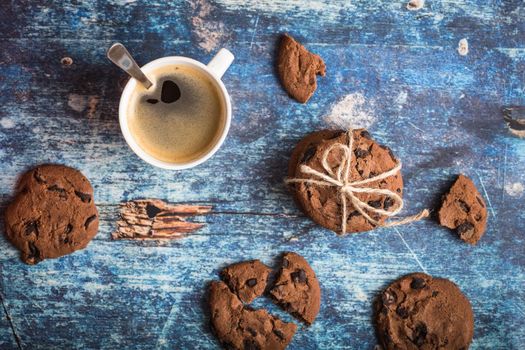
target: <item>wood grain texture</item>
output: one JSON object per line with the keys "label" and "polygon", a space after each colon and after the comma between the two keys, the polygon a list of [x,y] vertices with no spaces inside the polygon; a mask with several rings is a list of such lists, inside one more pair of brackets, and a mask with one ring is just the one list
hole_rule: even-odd
{"label": "wood grain texture", "polygon": [[[525,192],[525,141],[510,135],[501,118],[502,105],[525,105],[525,3],[520,0],[470,0],[428,1],[420,11],[407,11],[406,1],[254,0],[141,1],[137,0],[84,1],[8,0],[0,2],[0,177],[2,209],[9,202],[18,174],[38,163],[56,162],[79,168],[92,182],[101,219],[100,231],[88,248],[60,259],[29,266],[20,262],[17,251],[0,235],[0,291],[3,307],[0,323],[0,349],[211,349],[219,347],[209,329],[205,304],[205,286],[226,263],[255,258],[274,265],[273,257],[288,249],[300,253],[311,263],[320,281],[323,294],[320,315],[312,327],[297,331],[290,349],[371,349],[375,344],[371,303],[382,288],[403,274],[420,271],[453,280],[471,300],[475,314],[475,338],[471,349],[520,349],[525,347]],[[433,206],[458,172],[472,177],[489,206],[488,231],[475,248],[467,245],[433,221],[342,237],[318,227],[298,212],[283,183],[291,148],[307,133],[327,126],[326,115],[348,122],[366,122],[374,138],[392,148],[404,165],[406,213]],[[132,153],[121,136],[117,118],[117,107],[125,76],[105,58],[105,50],[114,40],[123,42],[141,65],[160,56],[179,54],[207,62],[220,47],[229,48],[237,58],[223,79],[232,97],[234,117],[230,133],[222,149],[208,162],[192,170],[173,172],[151,168]],[[170,202],[213,206],[213,213],[193,218],[207,225],[184,239],[166,242],[110,240],[119,216],[119,203],[140,198],[160,198]],[[306,106],[293,102],[280,87],[274,68],[276,43],[281,32],[289,32],[327,63],[327,76],[318,80],[318,90]],[[467,38],[470,52],[464,57],[457,54],[458,41]],[[282,317],[291,319],[269,303],[256,301]]]}
{"label": "wood grain texture", "polygon": [[170,204],[158,199],[143,199],[121,203],[120,208],[120,220],[117,221],[117,229],[111,235],[113,239],[157,240],[178,239],[183,237],[190,233],[203,227],[203,223],[188,221],[191,216],[206,214],[211,210],[211,206],[185,205],[176,205]]}

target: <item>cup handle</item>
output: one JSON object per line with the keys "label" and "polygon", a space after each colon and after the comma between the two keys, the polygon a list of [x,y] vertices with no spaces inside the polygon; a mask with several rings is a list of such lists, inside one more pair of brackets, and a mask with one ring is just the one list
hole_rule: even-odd
{"label": "cup handle", "polygon": [[212,59],[207,66],[215,76],[219,79],[221,78],[232,63],[234,59],[234,55],[228,50],[223,47]]}

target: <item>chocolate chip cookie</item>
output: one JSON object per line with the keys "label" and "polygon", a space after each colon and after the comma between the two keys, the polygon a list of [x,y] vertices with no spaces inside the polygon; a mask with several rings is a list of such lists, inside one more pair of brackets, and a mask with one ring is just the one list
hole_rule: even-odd
{"label": "chocolate chip cookie", "polygon": [[457,179],[449,191],[443,198],[442,205],[438,214],[440,224],[451,229],[455,229],[460,238],[464,241],[471,244],[475,245],[485,232],[487,219],[487,211],[485,203],[482,197],[472,181],[467,177],[463,175],[459,175]]}
{"label": "chocolate chip cookie", "polygon": [[380,301],[376,304],[377,308],[376,323],[379,340],[385,350],[396,349],[467,349],[472,341],[474,325],[474,317],[470,302],[455,284],[447,279],[437,278],[421,273],[414,273],[403,277],[394,282],[382,293]]}
{"label": "chocolate chip cookie", "polygon": [[251,303],[256,298],[260,296],[264,293],[267,283],[268,277],[271,271],[270,268],[258,260],[252,260],[236,263],[224,268],[221,272],[221,277],[235,294],[245,303]]}
{"label": "chocolate chip cookie", "polygon": [[78,170],[62,165],[43,165],[30,170],[22,176],[17,186],[17,194],[6,210],[5,215],[6,236],[21,253],[21,259],[28,264],[35,264],[45,259],[60,257],[86,247],[91,240],[97,233],[99,221],[97,209],[94,203],[92,187],[88,180]]}
{"label": "chocolate chip cookie", "polygon": [[314,272],[306,260],[301,256],[295,253],[288,252],[283,255],[281,268],[278,276],[270,292],[271,295],[281,307],[309,325],[313,323],[320,309],[320,301],[321,295],[319,283]]}
{"label": "chocolate chip cookie", "polygon": [[255,310],[245,307],[241,300],[232,292],[224,282],[220,281],[212,281],[209,290],[209,305],[211,312],[211,320],[214,331],[221,342],[226,348],[244,350],[260,349],[277,350],[286,348],[296,331],[297,327],[295,324],[283,322],[278,318],[269,314],[266,310],[261,309]]}
{"label": "chocolate chip cookie", "polygon": [[325,77],[326,68],[323,60],[317,55],[311,53],[302,45],[296,41],[291,36],[284,34],[281,39],[277,63],[277,68],[279,77],[282,84],[285,89],[293,98],[302,103],[306,103],[317,89],[316,75],[320,74]]}
{"label": "chocolate chip cookie", "polygon": [[[339,234],[343,233],[342,226],[343,209],[338,187],[324,186],[302,182],[295,182],[290,185],[296,201],[302,211],[314,221],[324,227],[334,231]],[[375,142],[365,129],[357,129],[352,131],[353,139],[349,176],[349,181],[365,180],[394,169],[398,161],[390,149]],[[293,151],[289,162],[288,175],[289,179],[318,179],[312,175],[304,173],[300,168],[305,165],[328,176],[327,171],[323,168],[322,161],[326,151],[338,144],[348,146],[349,137],[346,131],[322,130],[308,135],[299,142]],[[360,214],[348,199],[347,207],[346,232],[360,232],[374,229],[376,225]],[[366,193],[354,193],[358,199],[373,208],[385,210],[393,210],[397,205],[391,197],[380,194]],[[390,190],[402,198],[403,184],[401,172],[399,171],[391,176],[380,180],[367,183],[365,187]],[[328,154],[327,161],[332,172],[336,173],[342,162],[344,154],[343,149],[335,147]],[[387,216],[369,211],[365,209],[366,213],[380,224],[384,223]]]}

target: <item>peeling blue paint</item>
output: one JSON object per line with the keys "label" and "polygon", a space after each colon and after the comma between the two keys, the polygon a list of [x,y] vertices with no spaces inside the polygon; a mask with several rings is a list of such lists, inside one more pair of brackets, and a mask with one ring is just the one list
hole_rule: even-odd
{"label": "peeling blue paint", "polygon": [[[20,337],[20,347],[31,349],[169,349],[218,348],[218,344],[208,327],[204,288],[224,264],[256,257],[271,265],[277,253],[290,249],[306,256],[319,276],[323,292],[321,312],[314,326],[297,332],[290,349],[371,349],[375,344],[371,302],[388,283],[406,273],[423,270],[455,281],[471,300],[475,314],[475,339],[471,349],[520,349],[525,347],[525,192],[506,193],[506,184],[525,184],[525,141],[511,136],[501,119],[502,105],[525,104],[525,4],[520,0],[498,1],[473,0],[429,1],[418,11],[407,11],[405,1],[295,1],[281,0],[109,1],[65,1],[59,4],[37,1],[3,1],[0,5],[0,127],[1,207],[5,207],[12,195],[17,176],[28,167],[45,162],[61,162],[80,169],[92,182],[101,216],[101,229],[89,248],[66,257],[32,266],[23,265],[11,245],[0,235],[0,293],[9,321],[0,308],[0,349],[19,348],[12,330]],[[453,233],[430,221],[392,229],[383,229],[342,238],[317,226],[300,214],[282,182],[292,147],[307,133],[327,126],[324,117],[346,96],[357,93],[365,97],[366,111],[374,116],[370,129],[375,138],[393,149],[404,165],[406,214],[435,205],[455,174],[462,172],[471,177],[490,204],[488,231],[475,248],[460,242]],[[165,55],[183,55],[207,62],[221,46],[230,49],[237,58],[223,79],[232,97],[234,115],[230,134],[221,150],[208,162],[192,170],[172,172],[155,169],[140,161],[127,147],[118,127],[117,104],[125,76],[105,59],[105,50],[114,40],[124,42],[141,64]],[[174,202],[193,202],[213,205],[215,214],[197,218],[208,226],[183,240],[165,243],[110,241],[120,201],[154,196]],[[289,32],[326,60],[328,76],[318,79],[318,90],[306,106],[294,102],[283,92],[274,73],[275,44],[281,32]],[[70,94],[99,98],[92,114],[87,107],[77,112],[67,105]],[[460,57],[456,49],[460,38],[469,38],[469,55]],[[287,320],[288,316],[262,300],[255,305],[267,307]],[[62,66],[62,57],[72,57],[72,66]]]}

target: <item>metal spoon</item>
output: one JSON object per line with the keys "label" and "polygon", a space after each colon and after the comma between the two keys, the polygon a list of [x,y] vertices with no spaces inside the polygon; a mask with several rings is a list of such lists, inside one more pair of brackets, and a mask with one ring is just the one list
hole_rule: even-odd
{"label": "metal spoon", "polygon": [[122,69],[132,77],[139,81],[146,89],[149,89],[153,84],[146,76],[142,71],[126,48],[120,43],[115,43],[108,49],[107,53],[107,57],[116,65]]}

